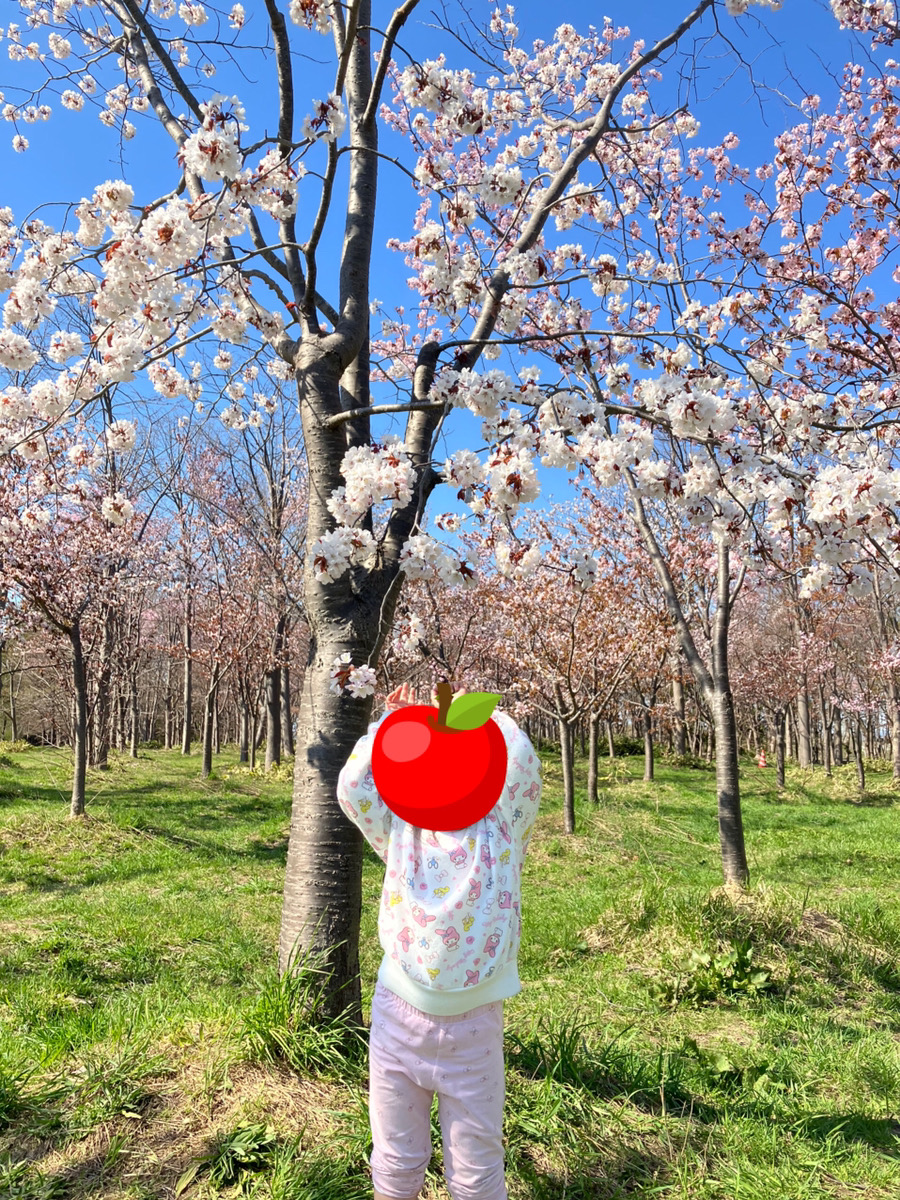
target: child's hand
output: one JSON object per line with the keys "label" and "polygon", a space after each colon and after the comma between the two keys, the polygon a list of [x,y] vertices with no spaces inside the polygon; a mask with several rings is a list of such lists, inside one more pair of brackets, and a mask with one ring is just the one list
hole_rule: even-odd
{"label": "child's hand", "polygon": [[391,712],[402,707],[416,703],[416,698],[415,689],[407,682],[405,682],[386,697],[386,711]]}
{"label": "child's hand", "polygon": [[[454,701],[459,697],[467,692],[467,688],[463,687],[453,693],[452,700]],[[432,689],[432,703],[436,708],[439,704],[436,689]]]}

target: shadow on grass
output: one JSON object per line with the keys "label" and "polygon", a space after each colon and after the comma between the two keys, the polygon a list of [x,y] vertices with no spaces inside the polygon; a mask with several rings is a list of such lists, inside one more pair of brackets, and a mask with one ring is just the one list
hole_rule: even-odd
{"label": "shadow on grass", "polygon": [[713,1121],[718,1113],[693,1093],[686,1081],[687,1064],[679,1051],[637,1049],[621,1039],[630,1032],[630,1026],[608,1042],[588,1044],[582,1035],[589,1025],[570,1017],[542,1019],[526,1039],[508,1031],[505,1037],[505,1051],[508,1065],[529,1080],[542,1079],[581,1089],[598,1099],[623,1099],[646,1112],[679,1116],[692,1115],[705,1122]]}
{"label": "shadow on grass", "polygon": [[900,1158],[900,1124],[892,1118],[873,1118],[861,1113],[849,1113],[842,1115],[828,1115],[808,1113],[790,1119],[791,1131],[810,1140],[830,1142],[838,1135],[847,1143],[860,1142],[892,1157]]}
{"label": "shadow on grass", "polygon": [[667,1191],[666,1185],[673,1180],[672,1163],[663,1151],[655,1151],[642,1146],[608,1145],[603,1153],[587,1154],[579,1157],[577,1166],[570,1169],[549,1167],[535,1164],[525,1148],[507,1153],[507,1182],[512,1185],[513,1179],[525,1183],[529,1200],[607,1200],[624,1200],[645,1194],[643,1188],[652,1184],[654,1191]]}

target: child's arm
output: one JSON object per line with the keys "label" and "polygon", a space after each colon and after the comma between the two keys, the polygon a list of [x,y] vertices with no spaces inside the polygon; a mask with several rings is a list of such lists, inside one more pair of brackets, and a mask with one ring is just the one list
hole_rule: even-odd
{"label": "child's arm", "polygon": [[377,791],[371,769],[371,756],[376,731],[388,713],[384,713],[381,718],[369,725],[367,734],[360,738],[338,778],[337,791],[338,802],[347,817],[358,826],[379,857],[386,863],[392,816],[390,809],[386,806]]}

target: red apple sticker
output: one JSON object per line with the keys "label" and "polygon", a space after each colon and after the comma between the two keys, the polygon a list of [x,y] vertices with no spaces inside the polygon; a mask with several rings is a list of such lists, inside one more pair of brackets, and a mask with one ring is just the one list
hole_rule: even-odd
{"label": "red apple sticker", "polygon": [[439,707],[412,704],[396,710],[385,719],[376,733],[372,755],[372,769],[375,786],[389,809],[400,818],[427,830],[448,832],[460,830],[480,820],[492,809],[502,793],[507,771],[507,750],[502,731],[490,716],[502,696],[491,693],[466,693],[452,700],[452,686],[442,682],[437,688]]}

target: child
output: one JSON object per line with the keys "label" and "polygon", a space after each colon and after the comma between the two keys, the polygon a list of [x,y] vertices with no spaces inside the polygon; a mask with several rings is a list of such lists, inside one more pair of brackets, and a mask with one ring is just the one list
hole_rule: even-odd
{"label": "child", "polygon": [[541,793],[540,764],[529,740],[508,714],[494,711],[493,718],[507,742],[507,772],[503,793],[485,818],[453,833],[427,831],[400,819],[384,804],[375,787],[370,762],[375,733],[388,712],[416,701],[408,683],[387,697],[387,711],[358,742],[339,777],[337,793],[342,810],[361,830],[387,866],[377,928],[384,953],[373,998],[370,1031],[370,1111],[374,1200],[416,1200],[431,1156],[430,1115],[433,1093],[438,1095],[446,1179],[453,1200],[506,1200],[502,1132],[505,1085],[503,1049],[503,1000],[521,991],[516,961],[521,934],[520,899],[521,872]]}

